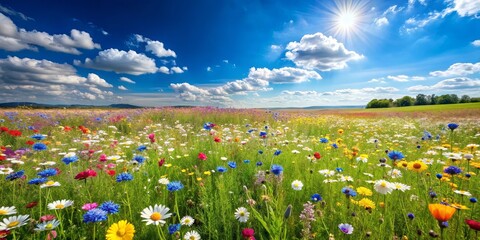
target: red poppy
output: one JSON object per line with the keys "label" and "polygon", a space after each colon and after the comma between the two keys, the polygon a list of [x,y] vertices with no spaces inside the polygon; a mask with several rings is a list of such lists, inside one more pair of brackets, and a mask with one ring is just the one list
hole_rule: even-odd
{"label": "red poppy", "polygon": [[321,157],[320,153],[316,152],[314,154],[315,159],[320,159],[322,156]]}
{"label": "red poppy", "polygon": [[107,170],[106,173],[111,176],[115,176],[116,172],[115,170]]}
{"label": "red poppy", "polygon": [[478,231],[480,231],[480,222],[474,220],[470,220],[466,219],[465,222],[471,229]]}
{"label": "red poppy", "polygon": [[207,160],[207,155],[205,153],[201,152],[198,154],[198,159],[203,160],[203,161]]}
{"label": "red poppy", "polygon": [[159,167],[163,166],[164,162],[165,164],[165,159],[163,158],[159,160],[158,163]]}
{"label": "red poppy", "polygon": [[219,137],[215,137],[214,140],[216,142],[221,142],[221,139]]}
{"label": "red poppy", "polygon": [[34,133],[38,133],[40,131],[36,129],[33,130]]}
{"label": "red poppy", "polygon": [[28,140],[26,143],[26,144],[31,145],[33,145],[35,142],[31,140]]}
{"label": "red poppy", "polygon": [[12,136],[17,137],[22,135],[22,132],[18,130],[9,130],[8,133],[9,134]]}
{"label": "red poppy", "polygon": [[72,128],[68,126],[65,126],[64,129],[65,132],[68,132],[72,130]]}
{"label": "red poppy", "polygon": [[75,176],[75,179],[80,180],[87,179],[89,177],[93,177],[97,176],[97,174],[94,170],[90,169],[87,170],[82,172],[81,172]]}
{"label": "red poppy", "polygon": [[32,208],[38,205],[39,204],[35,201],[31,201],[33,202],[27,203],[25,207],[28,208]]}
{"label": "red poppy", "polygon": [[0,132],[5,132],[9,131],[8,127],[3,126],[1,127],[0,128]]}

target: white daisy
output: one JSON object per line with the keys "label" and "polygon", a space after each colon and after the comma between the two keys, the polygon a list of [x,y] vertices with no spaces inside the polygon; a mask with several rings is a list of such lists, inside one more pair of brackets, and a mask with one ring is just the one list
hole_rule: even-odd
{"label": "white daisy", "polygon": [[388,175],[392,177],[393,178],[398,178],[402,177],[402,172],[398,169],[393,169],[390,171],[388,171]]}
{"label": "white daisy", "polygon": [[55,182],[51,180],[50,180],[45,183],[40,185],[40,188],[44,188],[55,187],[60,186],[62,185],[58,182]]}
{"label": "white daisy", "polygon": [[159,184],[166,185],[170,183],[168,182],[170,182],[168,178],[163,177],[159,179],[158,182]]}
{"label": "white daisy", "polygon": [[15,206],[11,206],[13,207],[0,207],[0,215],[12,215],[17,213]]}
{"label": "white daisy", "polygon": [[0,175],[7,175],[13,173],[14,171],[12,168],[8,167],[7,168],[1,167],[0,170]]}
{"label": "white daisy", "polygon": [[188,232],[184,235],[184,240],[200,240],[201,238],[200,234],[197,231],[193,230]]}
{"label": "white daisy", "polygon": [[21,215],[17,216],[13,216],[6,218],[5,217],[1,223],[0,221],[0,230],[8,230],[20,227],[27,224],[29,217],[29,215]]}
{"label": "white daisy", "polygon": [[382,194],[392,193],[391,192],[393,191],[394,187],[390,182],[383,180],[377,180],[374,185],[374,189],[378,192]]}
{"label": "white daisy", "polygon": [[300,189],[301,191],[303,187],[303,183],[302,182],[298,180],[294,180],[291,185],[293,189],[299,191]]}
{"label": "white daisy", "polygon": [[397,182],[393,182],[395,183],[392,183],[392,185],[394,189],[395,190],[399,190],[403,192],[407,191],[405,190],[410,190],[411,188],[411,187],[402,183]]}
{"label": "white daisy", "polygon": [[41,223],[37,224],[35,229],[33,230],[38,231],[49,231],[55,229],[58,225],[59,227],[60,222],[56,219],[53,220],[49,221],[48,221]]}
{"label": "white daisy", "polygon": [[190,216],[184,216],[180,221],[182,225],[184,225],[191,226],[193,224],[195,220]]}
{"label": "white daisy", "polygon": [[74,201],[70,200],[62,199],[64,200],[58,200],[48,204],[47,206],[49,210],[58,210],[63,209],[72,205],[73,205]]}
{"label": "white daisy", "polygon": [[247,222],[249,218],[250,213],[249,213],[247,209],[243,207],[239,207],[241,208],[237,208],[234,215],[235,215],[235,218],[240,222]]}
{"label": "white daisy", "polygon": [[172,214],[167,212],[171,209],[163,205],[159,205],[155,204],[154,207],[150,206],[146,208],[141,212],[141,216],[143,219],[142,221],[146,222],[146,225],[154,224],[156,225],[160,224],[162,226],[166,223],[165,219],[169,218]]}
{"label": "white daisy", "polygon": [[455,193],[466,196],[472,196],[472,194],[470,192],[462,190],[454,190]]}

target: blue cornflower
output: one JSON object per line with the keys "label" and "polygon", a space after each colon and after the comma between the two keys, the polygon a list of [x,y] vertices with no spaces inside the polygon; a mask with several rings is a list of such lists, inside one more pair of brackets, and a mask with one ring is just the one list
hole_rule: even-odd
{"label": "blue cornflower", "polygon": [[219,166],[218,168],[217,166],[217,171],[221,173],[223,173],[227,171],[227,168],[223,167],[224,166]]}
{"label": "blue cornflower", "polygon": [[394,151],[389,152],[388,155],[388,156],[390,159],[395,161],[396,160],[400,160],[404,158],[404,156],[401,152],[393,150]]}
{"label": "blue cornflower", "polygon": [[70,164],[70,163],[78,161],[78,156],[74,155],[73,156],[65,157],[61,160],[67,165]]}
{"label": "blue cornflower", "polygon": [[33,143],[32,149],[35,151],[42,151],[47,150],[47,146],[44,143],[38,142],[34,144]]}
{"label": "blue cornflower", "polygon": [[448,221],[445,221],[440,223],[440,228],[448,228],[449,224],[448,225]]}
{"label": "blue cornflower", "polygon": [[444,176],[442,174],[438,173],[437,172],[436,176],[439,180],[440,179]]}
{"label": "blue cornflower", "polygon": [[429,191],[429,196],[432,198],[436,198],[437,196],[437,194],[432,190]]}
{"label": "blue cornflower", "polygon": [[145,161],[145,157],[144,157],[140,155],[136,155],[133,159],[135,161],[139,163],[140,164],[141,164]]}
{"label": "blue cornflower", "polygon": [[243,163],[247,164],[250,163],[250,160],[246,159],[242,161],[244,162]]}
{"label": "blue cornflower", "polygon": [[460,174],[462,171],[459,167],[455,166],[450,166],[444,169],[445,174],[446,173],[452,175]]}
{"label": "blue cornflower", "polygon": [[338,147],[339,146],[335,143],[331,145],[333,148],[337,149]]}
{"label": "blue cornflower", "polygon": [[263,150],[258,150],[259,155],[260,154],[263,154]]}
{"label": "blue cornflower", "polygon": [[35,179],[31,179],[28,183],[28,184],[32,184],[37,185],[42,184],[48,181],[48,179],[46,178],[33,178]]}
{"label": "blue cornflower", "polygon": [[473,197],[468,200],[472,203],[476,203],[477,202],[477,198]]}
{"label": "blue cornflower", "polygon": [[96,208],[86,212],[83,216],[83,222],[86,223],[92,223],[104,221],[107,219],[107,212],[98,208]]}
{"label": "blue cornflower", "polygon": [[167,190],[171,192],[179,191],[180,190],[184,188],[184,185],[179,181],[172,181],[167,184]]}
{"label": "blue cornflower", "polygon": [[42,134],[35,134],[30,137],[32,138],[39,141],[45,139],[45,136]]}
{"label": "blue cornflower", "polygon": [[133,176],[129,173],[123,173],[119,174],[116,178],[116,182],[130,181],[133,180]]}
{"label": "blue cornflower", "polygon": [[341,191],[348,197],[355,197],[357,195],[356,191],[351,188],[347,187],[343,187]]}
{"label": "blue cornflower", "polygon": [[314,202],[322,201],[323,200],[320,194],[316,193],[311,196],[311,201]]}
{"label": "blue cornflower", "polygon": [[337,166],[336,171],[340,173],[343,172],[343,168],[339,167],[338,168]]}
{"label": "blue cornflower", "polygon": [[94,119],[99,122],[103,120],[102,119],[101,117],[98,117]]}
{"label": "blue cornflower", "polygon": [[171,235],[175,233],[176,232],[180,231],[181,225],[180,223],[176,224],[170,224],[168,227],[169,234],[171,234]]}
{"label": "blue cornflower", "polygon": [[458,128],[459,125],[455,123],[450,123],[446,126],[452,131],[455,130],[457,128]]}
{"label": "blue cornflower", "polygon": [[137,150],[138,151],[142,152],[146,150],[148,148],[146,146],[142,145],[138,147]]}
{"label": "blue cornflower", "polygon": [[276,150],[274,153],[275,156],[277,156],[281,154],[283,152],[280,150]]}
{"label": "blue cornflower", "polygon": [[431,140],[432,138],[432,137],[431,133],[425,130],[424,129],[424,134],[422,138],[422,140]]}
{"label": "blue cornflower", "polygon": [[407,216],[410,220],[413,220],[415,217],[416,216],[412,213],[408,213]]}
{"label": "blue cornflower", "polygon": [[103,203],[98,207],[102,210],[109,214],[114,214],[119,212],[119,209],[121,207],[117,204],[111,201],[108,201]]}
{"label": "blue cornflower", "polygon": [[55,176],[57,174],[57,170],[52,168],[48,168],[50,169],[46,169],[37,173],[37,175],[44,178],[52,176]]}
{"label": "blue cornflower", "polygon": [[233,169],[237,167],[237,166],[236,162],[230,161],[229,160],[228,165],[229,167]]}
{"label": "blue cornflower", "polygon": [[274,165],[271,166],[271,171],[273,174],[278,176],[279,175],[283,172],[283,167],[279,165],[274,164]]}
{"label": "blue cornflower", "polygon": [[214,127],[216,125],[210,122],[208,122],[204,124],[203,128],[206,130],[211,130],[213,126]]}
{"label": "blue cornflower", "polygon": [[5,179],[8,180],[12,181],[16,179],[21,178],[24,174],[24,170],[21,170],[21,171],[10,173],[12,174],[7,175]]}
{"label": "blue cornflower", "polygon": [[466,173],[465,176],[465,177],[470,178],[471,176],[471,174],[470,173]]}
{"label": "blue cornflower", "polygon": [[262,130],[259,134],[260,137],[265,138],[267,136],[267,132],[263,131]]}
{"label": "blue cornflower", "polygon": [[256,166],[262,166],[263,164],[263,162],[259,161],[256,163]]}
{"label": "blue cornflower", "polygon": [[327,143],[330,141],[326,138],[321,138],[320,141],[322,143]]}

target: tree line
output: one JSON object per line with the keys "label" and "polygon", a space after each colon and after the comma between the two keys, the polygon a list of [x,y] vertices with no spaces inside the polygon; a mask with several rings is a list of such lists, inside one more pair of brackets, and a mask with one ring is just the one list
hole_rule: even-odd
{"label": "tree line", "polygon": [[434,94],[431,95],[419,94],[414,98],[409,96],[405,96],[396,100],[392,99],[373,99],[367,104],[366,108],[380,108],[399,107],[419,105],[424,105],[447,104],[465,103],[476,102],[480,102],[480,97],[472,98],[468,95],[464,95],[459,98],[456,94],[447,94],[438,96]]}

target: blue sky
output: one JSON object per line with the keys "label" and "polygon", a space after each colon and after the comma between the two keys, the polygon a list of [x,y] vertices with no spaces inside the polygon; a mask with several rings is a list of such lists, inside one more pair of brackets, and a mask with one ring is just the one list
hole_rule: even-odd
{"label": "blue sky", "polygon": [[364,105],[373,98],[398,98],[405,95],[454,93],[480,97],[480,0],[327,1],[241,0],[175,1],[40,1],[7,0],[0,2],[0,102],[19,101],[31,101],[43,103],[77,103],[99,105],[126,103],[145,106],[186,105],[202,105],[228,107],[292,107],[348,105]]}

